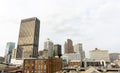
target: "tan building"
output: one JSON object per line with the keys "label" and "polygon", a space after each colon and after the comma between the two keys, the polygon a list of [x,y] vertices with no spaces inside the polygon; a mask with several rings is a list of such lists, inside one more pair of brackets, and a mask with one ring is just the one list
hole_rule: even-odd
{"label": "tan building", "polygon": [[42,52],[41,50],[39,51],[38,52],[39,57],[49,58],[48,57],[48,50],[45,50],[45,48]]}
{"label": "tan building", "polygon": [[12,51],[12,58],[10,59],[16,59],[16,51],[18,50],[14,49]]}
{"label": "tan building", "polygon": [[16,60],[16,51],[18,50],[14,49],[12,51],[11,63],[14,64],[15,64]]}
{"label": "tan building", "polygon": [[91,50],[90,53],[90,59],[93,60],[99,60],[97,61],[103,60],[107,62],[110,62],[108,50],[102,50],[95,48],[95,50]]}
{"label": "tan building", "polygon": [[0,64],[0,70],[1,70],[7,67],[7,65],[5,64]]}
{"label": "tan building", "polygon": [[68,62],[68,66],[71,67],[80,67],[81,65],[80,66],[81,62],[80,60],[72,60]]}
{"label": "tan building", "polygon": [[43,51],[39,50],[41,51],[38,51],[38,55],[41,56],[43,56]]}
{"label": "tan building", "polygon": [[17,53],[16,58],[18,59],[22,59],[32,57],[37,57],[38,53],[39,38],[39,32],[40,24],[40,20],[35,17],[31,18],[21,20],[21,22],[19,34],[18,42],[17,49]]}
{"label": "tan building", "polygon": [[23,72],[21,73],[54,73],[58,71],[62,70],[62,59],[58,58],[49,58],[47,59],[25,59],[24,61],[23,68]]}
{"label": "tan building", "polygon": [[73,44],[72,40],[71,39],[67,39],[67,40],[64,45],[64,52],[67,53],[74,53]]}
{"label": "tan building", "polygon": [[0,57],[0,63],[3,63],[4,61],[4,57]]}

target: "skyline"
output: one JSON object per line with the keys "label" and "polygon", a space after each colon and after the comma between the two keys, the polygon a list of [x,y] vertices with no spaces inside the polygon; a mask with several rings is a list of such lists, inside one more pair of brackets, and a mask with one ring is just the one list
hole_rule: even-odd
{"label": "skyline", "polygon": [[99,49],[105,50],[109,50],[109,52],[116,52],[120,53],[120,49],[119,51],[120,45],[119,46],[120,38],[120,31],[119,27],[120,27],[119,23],[120,14],[119,16],[120,10],[120,1],[118,0],[114,1],[114,0],[69,0],[59,0],[61,1],[51,0],[53,1],[47,0],[22,0],[18,1],[14,0],[10,1],[11,0],[1,0],[0,3],[0,7],[1,11],[0,16],[0,47],[1,51],[0,52],[0,56],[4,56],[6,43],[9,42],[15,42],[17,47],[17,45],[19,32],[21,19],[29,18],[30,17],[34,17],[34,16],[39,18],[41,22],[40,30],[39,49],[40,50],[42,50],[44,45],[44,41],[48,38],[56,44],[61,44],[62,46],[62,50],[64,50],[63,46],[66,40],[66,39],[70,38],[73,42],[74,44],[81,43],[83,44],[83,50],[85,50],[85,54],[88,56],[89,55],[89,51],[92,50],[97,47]]}

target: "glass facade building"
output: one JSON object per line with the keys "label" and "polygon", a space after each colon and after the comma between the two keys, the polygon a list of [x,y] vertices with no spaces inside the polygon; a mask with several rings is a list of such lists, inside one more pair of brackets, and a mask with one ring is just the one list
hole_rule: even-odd
{"label": "glass facade building", "polygon": [[18,41],[17,50],[16,58],[19,59],[19,58],[22,59],[32,57],[37,57],[38,53],[39,39],[39,34],[40,24],[40,20],[35,17],[31,18],[21,20],[21,23],[20,28]]}
{"label": "glass facade building", "polygon": [[5,63],[9,64],[11,61],[12,50],[15,48],[15,43],[13,42],[8,42],[6,46],[5,55]]}

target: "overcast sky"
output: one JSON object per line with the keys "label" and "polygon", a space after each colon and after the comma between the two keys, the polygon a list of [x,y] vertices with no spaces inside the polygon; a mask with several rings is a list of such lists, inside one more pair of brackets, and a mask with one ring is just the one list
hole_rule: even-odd
{"label": "overcast sky", "polygon": [[41,50],[43,49],[44,41],[48,38],[56,44],[57,43],[62,45],[62,47],[64,43],[67,39],[68,38],[72,39],[72,40],[74,44],[79,43],[83,43],[83,49],[85,50],[87,57],[89,54],[89,50],[92,50],[97,47],[97,48],[102,49],[109,50],[109,52],[120,52],[120,0],[0,0],[0,51],[0,56],[4,56],[5,49],[6,47],[6,43],[12,41],[10,42],[15,42],[17,46],[17,44],[21,19],[23,19],[31,17],[37,17],[39,18],[41,22],[40,27],[40,39],[39,50]]}

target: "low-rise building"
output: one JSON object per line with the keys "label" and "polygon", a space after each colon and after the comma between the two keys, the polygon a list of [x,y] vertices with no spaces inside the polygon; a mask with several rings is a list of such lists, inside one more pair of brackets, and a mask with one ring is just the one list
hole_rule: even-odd
{"label": "low-rise building", "polygon": [[80,67],[81,65],[81,61],[79,60],[72,60],[68,62],[68,66],[71,67]]}
{"label": "low-rise building", "polygon": [[81,54],[79,53],[71,53],[67,54],[63,54],[61,58],[68,60],[67,61],[67,63],[72,60],[81,60]]}
{"label": "low-rise building", "polygon": [[18,66],[22,66],[23,62],[23,60],[19,59],[21,60],[15,59],[11,59],[11,64],[17,65]]}
{"label": "low-rise building", "polygon": [[95,48],[95,50],[91,50],[90,53],[90,59],[95,60],[103,60],[107,62],[110,62],[108,50],[102,50]]}
{"label": "low-rise building", "polygon": [[62,70],[62,59],[58,58],[53,58],[55,57],[50,58],[50,57],[47,59],[37,59],[33,58],[29,59],[24,59],[23,68],[23,72],[21,73],[54,73],[58,71]]}
{"label": "low-rise building", "polygon": [[120,60],[120,53],[110,53],[109,55],[111,63],[112,62],[114,62],[116,60]]}
{"label": "low-rise building", "polygon": [[0,63],[3,63],[4,61],[4,57],[0,57]]}

